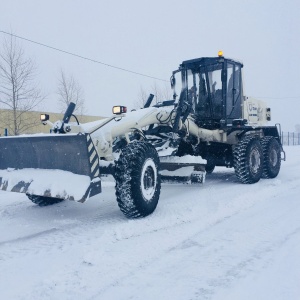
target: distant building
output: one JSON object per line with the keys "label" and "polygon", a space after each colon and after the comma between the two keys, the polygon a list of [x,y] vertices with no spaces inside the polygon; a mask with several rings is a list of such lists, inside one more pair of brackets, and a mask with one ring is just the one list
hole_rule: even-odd
{"label": "distant building", "polygon": [[[30,111],[22,114],[22,120],[23,128],[20,134],[46,133],[49,133],[50,127],[46,125],[46,126],[41,123],[40,118],[40,114],[45,113],[45,112]],[[0,135],[3,136],[6,128],[8,131],[8,135],[13,135],[12,129],[13,111],[5,109],[0,109]],[[80,123],[92,122],[104,118],[99,116],[95,116],[83,115],[84,116],[75,115]],[[54,123],[54,122],[58,120],[62,120],[64,114],[58,113],[48,113],[50,116],[50,121]],[[70,122],[76,122],[75,118],[71,117]]]}

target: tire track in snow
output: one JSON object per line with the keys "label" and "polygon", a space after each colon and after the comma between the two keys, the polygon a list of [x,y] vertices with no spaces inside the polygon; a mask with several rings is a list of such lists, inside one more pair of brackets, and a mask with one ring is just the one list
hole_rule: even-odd
{"label": "tire track in snow", "polygon": [[13,239],[9,240],[3,241],[0,242],[0,246],[3,245],[18,243],[26,241],[30,241],[32,239],[45,235],[55,232],[59,229],[56,228],[51,228],[49,229],[35,233],[28,235]]}
{"label": "tire track in snow", "polygon": [[[153,215],[149,218],[141,220],[129,221],[121,217],[122,222],[116,222],[116,218],[112,218],[112,223],[108,224],[105,220],[98,223],[100,224],[95,224],[95,218],[99,222],[97,214],[93,221],[91,218],[86,222],[80,220],[81,224],[70,225],[64,226],[64,231],[62,228],[45,236],[37,236],[35,241],[33,240],[28,241],[24,240],[20,245],[19,249],[16,249],[16,244],[12,245],[6,249],[6,259],[13,259],[19,257],[20,254],[30,256],[32,248],[37,256],[40,253],[54,252],[53,244],[57,250],[62,247],[67,243],[71,243],[71,248],[86,242],[96,249],[96,244],[102,240],[104,234],[104,242],[107,244],[102,252],[103,255],[107,255],[108,249],[114,249],[116,245],[128,241],[131,243],[143,236],[150,240],[152,235],[156,236],[158,233],[162,233],[164,241],[168,237],[171,231],[176,227],[180,232],[182,224],[189,224],[198,219],[198,215],[189,215],[189,209],[180,215],[180,219],[169,215],[168,206],[166,211],[160,210],[158,214]],[[163,248],[158,247],[154,253],[150,255],[150,258],[145,260],[145,265],[149,264],[152,259],[164,253],[164,250],[168,252],[168,248]],[[105,231],[95,237],[95,232],[99,227]],[[166,218],[165,222],[161,224],[161,218]],[[101,250],[98,254],[101,255]],[[125,228],[125,235],[123,230]],[[117,207],[116,210],[119,214]],[[93,228],[92,232],[89,231]],[[174,246],[172,242],[172,247]]]}
{"label": "tire track in snow", "polygon": [[[126,239],[146,233],[171,228],[174,226],[181,226],[182,224],[191,222],[198,217],[192,219],[186,218],[186,215],[179,215],[179,221],[177,217],[165,226],[159,226],[152,228],[150,223],[146,231],[142,230],[137,233],[132,233],[131,230],[129,235],[123,234],[123,222],[127,223],[128,222],[119,211],[116,201],[113,206],[115,212],[114,214],[111,210],[108,214],[106,209],[101,213],[101,202],[99,205],[99,215],[97,214],[90,216],[90,212],[85,216],[86,208],[78,221],[71,218],[71,224],[64,224],[62,225],[56,224],[51,228],[45,229],[35,233],[12,239],[1,241],[0,246],[3,245],[7,247],[14,243],[12,251],[8,250],[7,258],[13,254],[17,254],[21,251],[26,253],[32,247],[33,239],[38,239],[38,245],[43,245],[43,250],[47,245],[50,246],[56,243],[60,244],[63,236],[65,240],[68,236],[72,240],[82,234],[85,237],[90,227],[99,226],[103,226],[105,235],[115,237],[115,240],[126,238]],[[54,214],[59,211],[59,214],[66,214],[66,209],[72,209],[70,206],[74,205],[74,203],[68,203],[64,202],[50,207],[38,207],[34,205],[29,205],[25,202],[20,202],[22,203],[11,204],[9,208],[5,207],[5,211],[10,212],[10,218],[14,218],[18,214],[25,219],[30,217],[26,216],[26,212],[32,214],[36,217],[40,213],[45,216],[45,213],[49,217],[49,212]],[[21,243],[28,244],[28,246],[18,249],[16,245]],[[203,186],[201,185],[199,186],[192,186],[200,189],[200,193]],[[117,224],[115,224],[116,220],[120,220],[121,227]],[[183,185],[185,188],[189,189],[192,185]],[[10,207],[17,208],[17,211],[15,210],[10,211]],[[38,251],[40,246],[37,246],[34,251]],[[166,187],[173,188],[172,184]],[[110,221],[109,214],[113,215]],[[179,187],[183,187],[181,183]],[[210,189],[210,185],[206,188]],[[166,218],[163,214],[162,218]],[[137,220],[131,222],[137,222]]]}
{"label": "tire track in snow", "polygon": [[[31,240],[35,238],[43,238],[49,234],[51,235],[51,242],[48,244],[53,245],[53,234],[58,236],[61,232],[65,235],[67,233],[71,236],[79,236],[80,232],[84,232],[88,231],[87,228],[98,223],[98,225],[110,226],[111,224],[115,224],[116,219],[114,217],[110,220],[106,217],[99,221],[99,217],[100,216],[96,215],[91,218],[90,216],[83,217],[76,223],[60,225],[59,227],[52,228],[40,231],[30,235],[0,242],[0,245],[4,245],[8,246],[9,244],[14,243],[26,242],[27,239]],[[161,230],[169,229],[175,226],[180,226],[186,223],[190,223],[197,219],[197,217],[191,218],[186,218],[186,214],[180,219],[176,218],[175,222],[172,222],[166,226],[159,226],[154,228],[150,228],[150,230],[148,225],[146,231],[142,230],[137,233],[132,233],[128,235],[123,236],[118,233],[118,226],[113,226],[114,228],[105,234],[109,235],[116,236],[116,240],[126,239]],[[125,220],[121,214],[120,218],[116,218],[123,221]],[[61,208],[57,207],[55,210],[59,210]],[[206,189],[210,189],[209,185]],[[231,189],[228,186],[227,189]],[[36,206],[31,208],[37,208]],[[136,222],[135,220],[130,222]]]}
{"label": "tire track in snow", "polygon": [[[85,288],[94,292],[88,295],[99,295],[99,287],[87,283],[79,288],[80,284],[80,278],[85,278],[80,272],[84,273],[86,269],[97,277],[107,276],[112,278],[100,284],[100,295],[105,294],[114,284],[117,288],[122,281],[134,277],[137,270],[148,270],[153,261],[158,261],[178,249],[192,249],[198,245],[193,240],[193,234],[199,233],[203,234],[211,228],[215,228],[234,216],[235,210],[237,215],[241,212],[245,211],[258,203],[259,199],[246,199],[244,195],[237,195],[228,201],[227,197],[237,185],[231,182],[223,182],[217,189],[215,185],[218,180],[211,180],[198,189],[186,186],[187,190],[180,187],[183,195],[187,194],[189,198],[193,198],[195,193],[199,193],[200,200],[194,199],[184,199],[181,203],[177,200],[173,206],[170,197],[161,198],[161,206],[155,214],[144,220],[129,221],[123,218],[116,205],[112,208],[106,206],[102,212],[100,206],[105,203],[99,203],[99,212],[90,214],[90,210],[95,210],[93,206],[82,210],[83,215],[88,212],[87,216],[82,217],[79,213],[72,218],[68,217],[75,224],[66,224],[59,227],[57,231],[34,238],[29,241],[20,241],[11,246],[8,252],[18,244],[21,244],[15,255],[10,258],[13,259],[21,255],[29,255],[30,248],[42,245],[42,247],[35,249],[36,253],[54,252],[68,242],[69,248],[73,249],[86,243],[87,252],[68,274],[63,272],[59,275],[68,275],[79,285],[68,285],[70,281],[66,282],[70,289],[74,290],[73,295]],[[134,253],[138,260],[133,263],[132,270],[128,273],[128,262],[121,261],[117,269],[110,270],[106,267],[102,272],[100,261],[96,255],[112,258],[117,257],[108,255],[121,245],[128,245],[127,249],[134,248]],[[272,186],[276,187],[281,182],[277,179],[253,186],[243,186],[239,185],[239,189],[247,194],[254,189],[264,193]],[[214,201],[219,206],[201,213],[197,206],[203,207],[210,202],[203,201],[205,197],[220,198],[220,192],[225,201]],[[136,246],[141,241],[152,250],[146,257],[141,257]],[[155,246],[151,244],[153,240],[158,240],[167,244]],[[176,239],[166,242],[172,234],[176,234]],[[35,291],[42,293],[43,286],[37,286]],[[68,214],[70,206],[62,212]],[[232,181],[232,175],[228,175],[228,180]],[[166,187],[169,193],[173,187]],[[175,185],[174,196],[178,192]],[[195,231],[192,227],[200,227]],[[198,243],[201,248],[210,246],[202,246]],[[120,272],[123,266],[124,271]],[[272,193],[267,197],[272,197]],[[63,276],[59,278],[69,278]],[[195,211],[200,214],[193,213]]]}
{"label": "tire track in snow", "polygon": [[[150,266],[151,269],[151,262],[156,261],[157,264],[165,265],[161,262],[167,254],[178,249],[182,249],[196,247],[202,249],[208,249],[206,255],[208,258],[212,253],[218,254],[222,254],[222,245],[220,245],[214,240],[209,241],[211,243],[201,244],[201,237],[198,241],[194,241],[195,237],[204,235],[210,231],[214,231],[216,227],[221,227],[225,223],[230,223],[230,220],[251,209],[255,204],[259,204],[259,201],[264,202],[264,200],[256,199],[251,199],[251,195],[246,196],[242,195],[237,200],[243,201],[248,200],[248,204],[246,206],[238,207],[235,212],[231,211],[231,213],[225,214],[217,220],[211,222],[210,226],[204,227],[202,225],[202,230],[194,230],[196,226],[197,222],[193,222],[193,224],[185,224],[178,228],[178,231],[184,231],[182,238],[176,245],[166,248],[155,256],[151,257],[149,260],[145,261],[133,269],[142,269],[146,270]],[[236,267],[231,268],[224,276],[225,277],[218,280],[214,280],[209,284],[218,286],[224,281],[226,282],[229,275],[235,273],[239,269],[245,268],[252,263],[263,253],[265,253],[269,246],[267,248],[257,252],[253,257],[247,257],[243,260],[238,262]],[[111,289],[111,285],[115,288],[120,285],[120,283],[129,278],[135,276],[134,272],[130,272],[120,277],[117,277],[114,282],[111,283],[104,287],[89,299],[101,299],[101,297],[105,297],[105,292]],[[274,183],[270,182],[266,187],[262,188],[262,192],[268,191],[268,197],[267,201],[280,197],[276,190],[269,191],[270,185],[273,186]],[[212,293],[212,290],[208,290],[208,295]],[[269,235],[272,230],[266,230]],[[201,229],[201,222],[198,221],[199,225]],[[185,236],[188,231],[189,233],[188,237]],[[206,220],[203,224],[208,224]],[[260,237],[264,240],[264,236]],[[123,291],[119,291],[122,295]],[[251,248],[254,245],[250,244]],[[164,299],[162,297],[158,299]],[[270,229],[272,226],[271,222]]]}

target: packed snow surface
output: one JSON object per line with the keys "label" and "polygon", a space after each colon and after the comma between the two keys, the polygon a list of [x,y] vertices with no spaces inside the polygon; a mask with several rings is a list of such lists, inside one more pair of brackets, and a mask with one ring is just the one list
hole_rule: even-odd
{"label": "packed snow surface", "polygon": [[103,192],[83,204],[67,201],[48,207],[39,207],[30,202],[24,194],[0,191],[0,299],[169,299],[260,300],[300,300],[300,146],[286,147],[287,161],[282,163],[282,170],[276,179],[263,179],[252,185],[245,185],[238,182],[232,169],[218,168],[207,177],[204,185],[163,184],[160,200],[156,211],[146,219],[127,220],[119,210],[115,198],[113,181],[109,179],[102,183]]}

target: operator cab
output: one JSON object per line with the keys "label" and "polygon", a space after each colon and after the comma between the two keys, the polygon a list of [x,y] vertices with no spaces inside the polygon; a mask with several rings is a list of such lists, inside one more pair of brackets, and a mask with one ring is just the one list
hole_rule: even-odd
{"label": "operator cab", "polygon": [[176,99],[175,85],[176,83],[175,74],[181,72],[181,79],[182,87],[178,104],[183,103],[189,107],[190,113],[194,115],[195,121],[198,126],[209,129],[216,129],[221,128],[227,125],[231,125],[233,120],[242,118],[242,101],[243,97],[242,84],[242,75],[241,70],[243,65],[239,62],[224,58],[222,53],[219,52],[219,56],[214,58],[202,58],[184,61],[180,66],[178,70],[174,71],[171,80],[171,85],[174,90],[174,99]]}

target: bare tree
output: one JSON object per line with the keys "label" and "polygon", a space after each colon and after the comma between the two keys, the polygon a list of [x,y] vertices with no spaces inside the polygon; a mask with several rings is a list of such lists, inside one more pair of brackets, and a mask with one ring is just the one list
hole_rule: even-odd
{"label": "bare tree", "polygon": [[170,85],[165,84],[162,86],[158,86],[156,82],[152,85],[151,90],[153,91],[152,94],[154,94],[155,98],[156,98],[156,102],[161,102],[163,101],[172,99],[172,95],[171,90],[169,86]]}
{"label": "bare tree", "polygon": [[84,94],[82,89],[78,82],[76,81],[72,75],[68,77],[64,72],[62,69],[60,72],[60,76],[58,84],[57,94],[59,95],[59,99],[58,99],[61,111],[64,112],[70,103],[71,102],[75,103],[76,105],[75,112],[79,114],[79,115],[83,115],[85,111],[85,103]]}
{"label": "bare tree", "polygon": [[138,99],[134,104],[136,108],[140,108],[143,107],[147,100],[150,94],[150,93],[154,95],[154,100],[156,103],[161,102],[165,100],[169,100],[172,99],[172,94],[170,89],[168,85],[166,84],[162,86],[157,85],[156,81],[151,87],[149,90],[149,92],[142,87],[141,87],[139,92],[138,95]]}
{"label": "bare tree", "polygon": [[140,90],[139,90],[137,99],[134,104],[134,107],[137,108],[142,108],[145,104],[150,93],[148,94],[144,88],[142,87],[140,87]]}
{"label": "bare tree", "polygon": [[24,51],[21,46],[17,43],[15,38],[12,37],[8,39],[4,39],[2,47],[0,51],[0,107],[6,110],[2,117],[2,123],[8,130],[10,134],[18,135],[35,126],[40,122],[32,118],[27,112],[34,110],[45,98],[41,93],[34,80],[36,69],[35,65],[30,58],[25,57]]}

